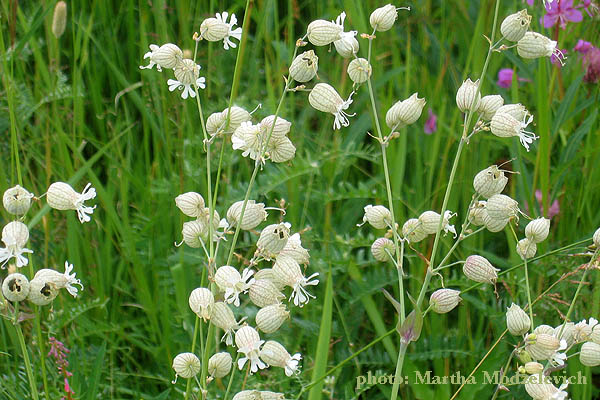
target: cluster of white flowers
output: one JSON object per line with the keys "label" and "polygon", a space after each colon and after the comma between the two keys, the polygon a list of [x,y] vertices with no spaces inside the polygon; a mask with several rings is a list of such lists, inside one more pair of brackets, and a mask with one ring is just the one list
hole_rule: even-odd
{"label": "cluster of white flowers", "polygon": [[[309,264],[309,253],[302,245],[299,233],[291,234],[289,223],[282,222],[268,225],[261,230],[256,240],[256,250],[248,266],[240,272],[235,266],[225,265],[219,267],[210,279],[215,283],[216,292],[204,287],[195,288],[189,296],[189,305],[192,311],[205,322],[209,321],[224,332],[222,340],[228,346],[236,347],[239,354],[237,365],[240,370],[249,362],[250,374],[270,366],[283,368],[287,377],[299,372],[300,353],[290,354],[283,345],[274,340],[262,340],[259,331],[266,335],[274,334],[288,318],[290,313],[283,302],[286,298],[284,291],[286,287],[292,288],[288,301],[299,307],[304,306],[314,296],[307,292],[306,287],[318,284],[318,272],[306,278],[300,266]],[[223,227],[235,226],[252,233],[268,216],[265,205],[249,199],[244,206],[243,200],[232,204],[227,212],[227,220],[220,223]],[[175,201],[179,209],[189,216],[197,218],[196,223],[200,225],[196,239],[191,241],[184,232],[184,242],[194,248],[197,241],[201,244],[206,241],[207,209],[201,194],[190,192],[177,196]],[[210,357],[208,362],[209,382],[216,378],[222,378],[230,373],[233,362],[230,352],[219,352]],[[173,367],[177,375],[187,378],[195,376],[200,370],[200,361],[195,354],[183,353],[174,358]],[[245,294],[249,295],[247,299],[259,309],[255,316],[255,326],[248,325],[246,315],[238,320],[234,313],[236,309],[244,313],[245,302],[240,297]],[[282,394],[272,392],[242,391],[233,398],[263,398],[284,399]],[[262,261],[272,263],[269,267],[256,269]],[[226,228],[214,238],[220,239],[227,233]],[[215,210],[215,220],[219,219]]]}
{"label": "cluster of white flowers", "polygon": [[287,136],[291,127],[291,122],[275,115],[271,115],[264,118],[258,123],[254,124],[249,120],[242,122],[234,131],[232,137],[232,146],[234,150],[241,150],[244,157],[249,157],[254,160],[263,163],[269,159],[274,162],[280,163],[289,161],[295,157],[296,148]]}
{"label": "cluster of white flowers", "polygon": [[[3,204],[7,212],[20,218],[8,223],[2,230],[2,241],[6,247],[0,248],[0,260],[3,270],[8,263],[9,275],[2,281],[2,294],[8,301],[19,302],[27,299],[35,305],[42,306],[51,303],[58,295],[60,289],[64,288],[75,298],[79,292],[76,285],[83,289],[81,282],[73,271],[73,265],[65,260],[65,271],[61,273],[55,270],[46,268],[38,270],[31,280],[17,270],[29,264],[29,259],[25,254],[32,254],[33,250],[29,250],[26,246],[29,239],[29,228],[21,220],[29,210],[33,199],[37,200],[34,195],[21,186],[17,185],[4,191]],[[89,183],[82,193],[77,193],[69,184],[62,182],[57,182],[50,185],[46,194],[47,203],[52,208],[59,210],[76,210],[81,223],[89,221],[95,207],[84,206],[84,202],[95,197],[96,193]],[[10,263],[14,258],[14,264]]]}

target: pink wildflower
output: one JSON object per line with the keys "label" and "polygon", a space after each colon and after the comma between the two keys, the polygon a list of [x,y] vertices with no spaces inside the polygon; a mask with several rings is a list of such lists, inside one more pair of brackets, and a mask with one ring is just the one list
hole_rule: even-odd
{"label": "pink wildflower", "polygon": [[579,39],[576,45],[573,50],[582,54],[586,53],[593,48],[592,44],[589,42]]}
{"label": "pink wildflower", "polygon": [[424,131],[426,134],[430,134],[434,133],[437,129],[437,116],[430,108],[428,111],[428,118],[426,122],[424,127]]}
{"label": "pink wildflower", "polygon": [[557,0],[545,5],[546,13],[543,18],[543,24],[545,28],[550,28],[558,23],[561,29],[565,29],[568,21],[577,23],[582,21],[583,17],[580,11],[573,7],[573,0]]}
{"label": "pink wildflower", "polygon": [[498,71],[498,77],[497,86],[504,88],[511,88],[513,79],[515,79],[518,81],[530,81],[527,79],[518,77],[518,75],[512,69],[508,68],[503,68]]}

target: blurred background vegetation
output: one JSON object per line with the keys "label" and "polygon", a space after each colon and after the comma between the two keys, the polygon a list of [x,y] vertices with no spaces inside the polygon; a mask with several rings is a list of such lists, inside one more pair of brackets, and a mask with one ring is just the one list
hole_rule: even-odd
{"label": "blurred background vegetation", "polygon": [[[25,187],[40,196],[52,181],[71,179],[79,191],[89,180],[98,191],[92,222],[81,226],[72,212],[67,217],[36,204],[30,213],[32,260],[36,268],[60,266],[68,258],[86,287],[76,301],[62,295],[44,315],[43,332],[64,342],[70,350],[71,385],[79,399],[177,399],[184,383],[172,384],[171,360],[178,352],[189,351],[194,319],[186,301],[191,290],[199,285],[203,259],[199,251],[172,245],[181,238],[182,217],[173,198],[186,191],[207,192],[201,128],[195,104],[167,91],[166,74],[138,69],[149,44],[177,43],[182,49],[193,50],[192,35],[203,19],[225,10],[237,14],[240,24],[246,12],[252,12],[239,89],[234,103],[250,110],[262,103],[257,119],[274,113],[295,42],[314,18],[333,19],[342,11],[347,12],[346,28],[369,33],[368,14],[385,2],[356,0],[254,0],[246,11],[244,1],[89,0],[68,2],[67,32],[58,40],[50,33],[54,1],[6,1],[0,7],[2,35],[0,117],[1,191],[17,183],[9,141],[12,128],[17,132]],[[360,88],[349,111],[357,113],[348,128],[332,132],[332,118],[309,107],[306,93],[289,94],[280,115],[293,123],[290,137],[298,150],[290,165],[268,164],[260,174],[251,198],[271,206],[284,202],[293,231],[304,230],[303,245],[311,250],[310,272],[320,272],[322,279],[309,306],[293,310],[291,320],[282,327],[277,338],[292,352],[303,352],[303,373],[289,380],[280,369],[251,376],[246,385],[284,392],[291,398],[306,384],[394,327],[397,317],[380,290],[397,291],[395,269],[375,261],[368,250],[377,233],[357,226],[366,204],[387,204],[378,144],[368,135],[374,126],[366,88]],[[533,29],[556,39],[570,57],[562,69],[544,59],[526,63],[511,50],[493,56],[481,93],[502,95],[508,103],[523,102],[535,117],[533,131],[541,137],[528,154],[518,142],[480,133],[472,139],[461,162],[449,207],[462,219],[472,195],[472,177],[484,167],[513,159],[505,168],[516,170],[505,191],[537,216],[558,200],[560,213],[553,218],[550,239],[539,247],[538,255],[590,237],[600,223],[600,141],[598,117],[598,85],[583,82],[585,68],[573,48],[580,38],[600,46],[597,18],[548,31],[539,25],[544,9],[538,0],[530,10]],[[428,209],[439,210],[463,122],[453,97],[465,77],[480,77],[492,23],[494,0],[422,0],[396,4],[411,7],[411,12],[401,11],[392,31],[380,33],[374,43],[373,74],[380,116],[396,101],[417,92],[428,101],[422,117],[390,144],[389,151],[397,221],[402,223]],[[504,313],[511,301],[525,303],[521,268],[500,279],[497,297],[489,286],[468,291],[461,306],[448,315],[428,315],[420,341],[410,348],[404,374],[430,370],[436,375],[469,374],[505,328]],[[389,398],[391,385],[377,385],[357,394],[354,389],[358,374],[393,374],[398,344],[396,335],[390,335],[336,371],[334,384],[317,384],[309,398]],[[206,116],[227,106],[237,51],[224,51],[221,43],[201,42],[197,59],[209,84],[201,94]],[[7,320],[0,323],[0,399],[29,399],[27,382],[14,331]],[[226,143],[217,208],[222,217],[233,202],[242,199],[254,164]],[[455,259],[479,252],[503,270],[519,263],[511,232],[485,233],[462,243]],[[530,265],[534,296],[588,259],[574,255],[585,250],[583,245],[542,258]],[[535,308],[538,321],[557,326],[574,292],[579,274],[560,282]],[[319,76],[346,97],[352,89],[345,71],[348,61],[326,47],[318,48]],[[600,316],[600,274],[593,272],[575,309],[573,320]],[[598,369],[584,368],[573,358],[564,374],[585,373],[592,384],[569,386],[572,399],[591,399],[599,393]],[[448,399],[458,388],[457,384],[402,386],[402,399]],[[427,268],[414,251],[407,252],[408,291],[415,297]],[[486,360],[479,371],[497,371],[504,365],[516,341],[507,337]],[[494,385],[466,385],[458,398],[491,397]],[[463,290],[471,287],[458,268],[445,271],[445,285]],[[497,86],[497,72],[508,67],[523,79],[506,89]],[[501,2],[499,19],[528,5],[518,0]],[[62,381],[48,359],[53,399],[60,397]],[[437,115],[437,131],[430,135],[423,133],[428,108]],[[512,386],[500,399],[525,398],[524,389]],[[252,236],[242,237],[240,255],[252,252]],[[414,247],[428,257],[433,241],[432,237]],[[217,160],[223,143],[215,142],[213,160]],[[366,58],[366,40],[360,39],[362,56]],[[441,249],[448,249],[452,240],[446,236]],[[542,202],[535,200],[535,190],[541,190]],[[2,210],[3,225],[11,218]]]}

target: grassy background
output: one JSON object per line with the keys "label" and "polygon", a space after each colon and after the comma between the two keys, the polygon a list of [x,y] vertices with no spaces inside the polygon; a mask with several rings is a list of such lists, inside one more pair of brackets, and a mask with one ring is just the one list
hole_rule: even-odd
{"label": "grassy background", "polygon": [[[203,18],[225,9],[243,18],[245,1],[172,1],[95,0],[70,2],[67,31],[58,41],[50,32],[54,1],[2,2],[2,95],[0,99],[1,191],[18,182],[10,134],[18,135],[19,159],[25,187],[40,196],[52,181],[70,179],[79,190],[89,181],[99,191],[92,223],[81,226],[73,213],[63,214],[35,204],[28,217],[35,269],[73,263],[86,288],[76,301],[62,294],[44,314],[43,332],[65,342],[71,350],[71,384],[80,399],[176,399],[184,384],[172,385],[171,358],[190,347],[194,320],[186,302],[190,290],[199,285],[203,259],[197,251],[172,246],[180,238],[183,219],[173,200],[177,194],[191,190],[206,193],[202,136],[195,104],[167,91],[165,73],[138,70],[149,43],[176,42],[181,48],[193,50],[191,37]],[[379,289],[396,290],[396,271],[373,260],[367,248],[377,236],[370,228],[357,228],[365,204],[385,204],[386,198],[378,145],[366,134],[374,128],[366,88],[361,88],[349,110],[357,112],[349,127],[332,133],[332,118],[309,107],[305,93],[290,94],[280,115],[293,123],[290,137],[299,151],[290,165],[268,165],[260,174],[252,197],[271,206],[285,198],[288,220],[295,230],[307,229],[302,241],[311,251],[310,271],[319,271],[323,279],[315,291],[317,299],[301,310],[295,308],[277,339],[304,356],[302,374],[288,380],[280,369],[250,377],[247,385],[281,391],[292,397],[307,383],[395,326],[396,316]],[[523,102],[535,116],[535,132],[542,137],[528,154],[516,140],[502,140],[486,133],[475,136],[460,164],[449,208],[462,215],[472,196],[472,176],[486,166],[516,157],[507,192],[521,203],[534,203],[534,189],[542,189],[545,208],[556,198],[561,204],[548,241],[538,249],[540,254],[586,238],[600,225],[600,195],[598,85],[583,84],[581,63],[571,50],[580,37],[599,45],[598,23],[585,16],[583,23],[569,25],[567,31],[540,31],[559,39],[559,47],[569,49],[568,65],[559,70],[546,59],[525,63],[511,51],[494,55],[481,89],[484,94],[501,93],[508,102]],[[405,129],[389,148],[397,220],[402,222],[428,209],[439,209],[462,125],[454,101],[455,91],[466,76],[476,77],[483,65],[493,12],[493,1],[411,1],[412,12],[402,11],[393,30],[379,34],[374,44],[374,82],[381,118],[392,103],[417,91],[438,116],[438,131],[429,137],[422,132],[427,112],[417,123]],[[250,110],[262,102],[259,119],[274,112],[295,41],[316,18],[334,19],[343,9],[348,15],[346,26],[367,33],[369,12],[385,3],[372,1],[263,1],[253,1],[250,31],[236,103]],[[504,311],[511,301],[524,303],[522,269],[516,269],[499,282],[497,299],[489,287],[466,292],[462,306],[448,316],[433,315],[426,319],[421,340],[409,349],[405,372],[432,370],[434,375],[468,374],[504,330]],[[378,385],[361,394],[354,391],[358,374],[393,374],[398,343],[393,334],[335,371],[335,392],[319,384],[310,393],[311,398],[388,398],[391,385]],[[225,52],[220,44],[200,43],[198,59],[209,85],[201,97],[207,114],[227,107],[236,51]],[[0,399],[28,399],[27,383],[15,335],[9,321],[0,322]],[[216,209],[223,215],[231,203],[242,199],[253,165],[227,144]],[[459,259],[478,251],[503,269],[518,264],[513,236],[508,232],[470,238],[457,251]],[[586,260],[561,253],[538,260],[530,266],[535,295]],[[535,307],[538,320],[556,326],[578,282],[576,276],[561,283]],[[319,76],[346,97],[352,86],[344,71],[348,63],[327,48],[319,48]],[[600,279],[594,270],[577,306],[573,320],[599,316],[600,291],[591,289]],[[458,385],[403,386],[402,399],[448,399]],[[416,297],[426,268],[413,251],[407,253],[408,289]],[[516,341],[507,337],[483,364],[482,370],[499,371]],[[527,80],[507,90],[495,86],[498,69],[511,68]],[[458,398],[491,397],[493,385],[468,385]],[[600,385],[571,386],[571,397],[591,400]],[[463,289],[472,286],[457,271],[445,272],[446,285]],[[53,399],[59,396],[62,381],[48,362]],[[502,1],[501,17],[522,8],[521,1]],[[593,371],[572,360],[567,372],[583,371],[591,379]],[[540,4],[530,10],[534,29],[539,31]],[[252,251],[250,235],[242,237],[240,253]],[[517,387],[499,398],[522,398],[524,391]],[[427,256],[433,240],[417,244],[416,249]],[[3,224],[11,218],[2,210]],[[221,152],[218,141],[213,159]],[[34,364],[40,360],[33,349]]]}

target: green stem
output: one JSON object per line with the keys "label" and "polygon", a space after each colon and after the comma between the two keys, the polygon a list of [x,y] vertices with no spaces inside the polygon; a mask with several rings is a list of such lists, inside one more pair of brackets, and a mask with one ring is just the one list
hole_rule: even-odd
{"label": "green stem", "polygon": [[[39,400],[39,395],[37,389],[37,384],[33,372],[32,367],[27,349],[22,331],[19,323],[15,323],[15,327],[25,364],[26,371],[28,378],[31,390],[31,395],[34,400]],[[15,318],[18,318],[17,309],[15,311]],[[48,393],[45,394],[48,395]]]}
{"label": "green stem", "polygon": [[391,400],[396,400],[398,395],[399,387],[401,379],[400,379],[403,367],[403,363],[405,356],[408,344],[401,340],[400,349],[397,361],[394,377],[393,383]]}
{"label": "green stem", "polygon": [[500,392],[500,385],[507,371],[514,356],[515,352],[513,351],[512,351],[501,373],[501,375],[499,381],[500,382],[495,391],[493,396],[491,400],[495,400],[499,394]]}
{"label": "green stem", "polygon": [[526,281],[526,285],[527,295],[529,307],[529,312],[531,323],[530,328],[533,333],[534,324],[533,313],[532,309],[531,292],[528,275],[528,266],[527,259],[525,256],[524,261],[524,268]]}
{"label": "green stem", "polygon": [[241,353],[238,352],[234,362],[233,363],[229,381],[227,387],[226,392],[224,396],[224,400],[227,400],[230,390],[231,389],[234,376],[237,369],[237,362]]}

